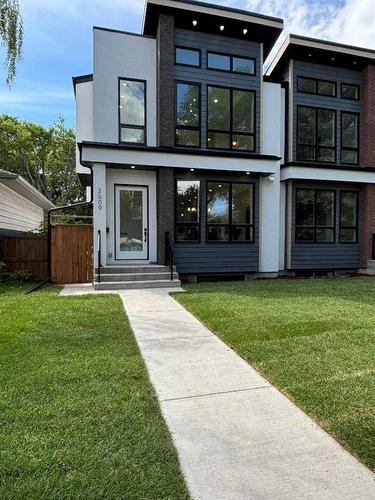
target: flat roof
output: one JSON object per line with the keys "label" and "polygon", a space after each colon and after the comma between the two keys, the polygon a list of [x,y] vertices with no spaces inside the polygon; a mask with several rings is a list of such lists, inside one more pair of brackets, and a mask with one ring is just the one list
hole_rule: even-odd
{"label": "flat roof", "polygon": [[[258,42],[264,44],[264,56],[266,58],[283,29],[284,23],[282,19],[255,13],[245,10],[193,0],[146,0],[145,5],[142,30],[144,35],[156,36],[159,14],[164,13],[173,15],[175,19],[175,26],[179,28],[220,35],[224,37],[238,38]],[[218,28],[222,25],[226,28],[222,31]],[[193,20],[197,21],[196,27],[192,25]],[[243,29],[248,30],[244,35]]]}
{"label": "flat roof", "polygon": [[267,78],[272,81],[279,81],[288,62],[292,59],[315,63],[335,67],[340,67],[357,71],[361,71],[366,65],[375,63],[375,50],[347,45],[330,41],[322,40],[293,34],[289,34],[285,39],[269,65],[265,74]]}

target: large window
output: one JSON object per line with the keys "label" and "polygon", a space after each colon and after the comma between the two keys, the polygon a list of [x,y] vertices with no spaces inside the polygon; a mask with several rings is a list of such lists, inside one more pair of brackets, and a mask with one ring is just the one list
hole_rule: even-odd
{"label": "large window", "polygon": [[225,71],[245,74],[249,75],[254,76],[256,71],[256,66],[255,59],[212,52],[207,52],[207,68],[221,71]]}
{"label": "large window", "polygon": [[199,49],[192,49],[181,47],[175,47],[175,63],[179,65],[192,66],[196,67],[200,67],[201,63],[201,53]]}
{"label": "large window", "polygon": [[340,230],[339,235],[340,243],[356,243],[358,240],[358,192],[352,191],[340,191]]}
{"label": "large window", "polygon": [[359,160],[359,116],[357,113],[345,112],[341,112],[341,163],[348,164],[358,164]]}
{"label": "large window", "polygon": [[254,242],[254,184],[246,183],[207,182],[207,241],[224,242]]}
{"label": "large window", "polygon": [[359,100],[359,85],[353,84],[342,83],[341,86],[341,98],[344,99],[355,100]]}
{"label": "large window", "polygon": [[297,129],[297,160],[324,162],[336,162],[336,111],[328,109],[324,109],[302,106],[298,106]]}
{"label": "large window", "polygon": [[336,97],[337,87],[336,82],[303,77],[298,76],[297,81],[297,90],[300,92],[314,94],[331,97]]}
{"label": "large window", "polygon": [[295,214],[296,228],[296,242],[303,243],[334,243],[335,239],[335,191],[330,190],[302,189],[297,189],[296,194]]}
{"label": "large window", "polygon": [[242,150],[251,151],[255,151],[255,92],[246,90],[232,89],[221,87],[208,86],[207,148]]}
{"label": "large window", "polygon": [[194,241],[196,242],[200,240],[199,205],[200,182],[196,180],[177,180],[176,187],[176,241]]}
{"label": "large window", "polygon": [[176,129],[175,142],[177,146],[200,147],[200,86],[196,84],[181,82],[176,82]]}
{"label": "large window", "polygon": [[145,101],[146,87],[146,83],[142,81],[126,79],[119,79],[119,107],[120,129],[120,142],[135,144],[140,144],[144,145],[146,141],[145,133],[146,121]]}

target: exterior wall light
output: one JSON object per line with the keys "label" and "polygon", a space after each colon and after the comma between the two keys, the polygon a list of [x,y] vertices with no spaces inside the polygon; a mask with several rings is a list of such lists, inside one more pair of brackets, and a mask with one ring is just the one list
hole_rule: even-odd
{"label": "exterior wall light", "polygon": [[245,28],[244,30],[243,28],[243,34],[246,35],[248,31],[249,30]]}
{"label": "exterior wall light", "polygon": [[268,176],[268,181],[272,183],[275,182],[275,177],[273,175],[269,175],[271,176]]}
{"label": "exterior wall light", "polygon": [[192,23],[194,27],[197,26],[198,23],[197,20],[193,20]]}
{"label": "exterior wall light", "polygon": [[225,25],[221,25],[220,27],[220,31],[223,31],[225,27],[223,26]]}

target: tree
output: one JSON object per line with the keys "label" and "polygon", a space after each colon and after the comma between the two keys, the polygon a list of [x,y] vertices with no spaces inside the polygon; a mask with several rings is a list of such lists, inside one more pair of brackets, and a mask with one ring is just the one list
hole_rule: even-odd
{"label": "tree", "polygon": [[0,115],[0,168],[6,170],[20,174],[57,206],[62,206],[85,200],[84,192],[76,173],[75,158],[75,138],[73,129],[65,127],[64,120],[60,117],[52,127],[45,127],[29,121],[24,121],[8,115]]}
{"label": "tree", "polygon": [[23,35],[23,24],[20,12],[18,0],[0,0],[0,45],[5,47],[6,53],[6,61],[7,71],[6,82],[9,87],[11,86],[14,80],[16,72],[16,64],[22,58]]}

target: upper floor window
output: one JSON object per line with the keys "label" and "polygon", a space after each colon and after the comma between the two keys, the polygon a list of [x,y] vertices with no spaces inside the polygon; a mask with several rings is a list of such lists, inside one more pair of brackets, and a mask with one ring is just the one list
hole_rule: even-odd
{"label": "upper floor window", "polygon": [[318,189],[297,189],[296,194],[295,219],[296,220],[295,237],[296,242],[303,243],[334,243],[335,239],[335,191]]}
{"label": "upper floor window", "polygon": [[255,151],[255,92],[246,90],[234,89],[220,87],[208,86],[207,109],[207,148],[224,149]]}
{"label": "upper floor window", "polygon": [[141,80],[123,79],[119,79],[119,108],[120,130],[120,142],[135,144],[140,144],[144,145],[146,141],[146,115],[145,104],[146,82]]}
{"label": "upper floor window", "polygon": [[341,112],[341,163],[352,164],[358,164],[359,160],[359,116],[357,113],[347,112]]}
{"label": "upper floor window", "polygon": [[196,242],[200,240],[200,222],[199,208],[200,186],[200,181],[196,180],[177,180],[176,187],[176,241],[194,241]]}
{"label": "upper floor window", "polygon": [[341,98],[346,99],[355,100],[359,100],[359,85],[342,83],[341,86]]}
{"label": "upper floor window", "polygon": [[255,75],[255,59],[251,58],[247,58],[225,54],[218,53],[212,52],[207,52],[207,68],[210,69],[225,71],[239,73],[250,75]]}
{"label": "upper floor window", "polygon": [[177,146],[198,147],[200,146],[200,86],[196,84],[181,82],[176,82],[176,121],[175,142]]}
{"label": "upper floor window", "polygon": [[304,106],[298,106],[297,111],[297,160],[324,162],[336,162],[336,111],[328,109],[323,109]]}
{"label": "upper floor window", "polygon": [[297,81],[297,90],[300,92],[315,94],[331,97],[336,97],[336,82],[326,80],[322,80],[304,77],[298,76]]}
{"label": "upper floor window", "polygon": [[175,47],[175,63],[181,65],[200,67],[201,65],[201,53],[199,49],[193,49],[181,47]]}

